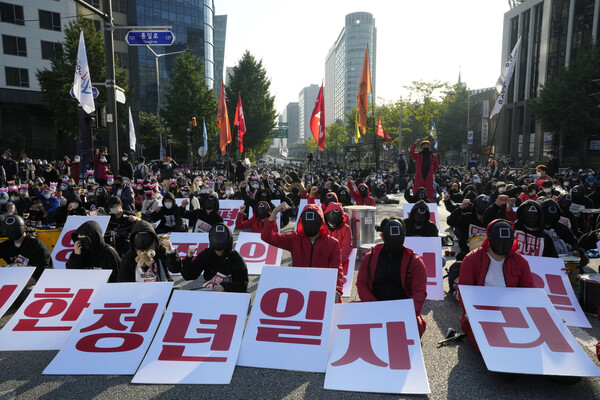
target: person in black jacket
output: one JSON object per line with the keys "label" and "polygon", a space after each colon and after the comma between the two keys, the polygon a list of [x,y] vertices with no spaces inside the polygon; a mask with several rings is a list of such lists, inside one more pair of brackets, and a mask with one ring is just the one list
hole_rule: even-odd
{"label": "person in black jacket", "polygon": [[124,152],[121,156],[121,160],[119,164],[119,175],[125,177],[129,178],[131,181],[133,178],[133,167],[131,163],[128,159],[128,154]]}
{"label": "person in black jacket", "polygon": [[439,233],[437,226],[432,222],[430,220],[430,211],[427,203],[423,200],[418,200],[411,210],[409,217],[404,220],[406,231],[406,236],[409,237],[413,236],[426,237],[437,237]]}
{"label": "person in black jacket", "polygon": [[129,251],[124,255],[118,273],[117,282],[149,282],[172,281],[169,272],[180,272],[182,266],[180,257],[177,252],[172,246],[169,240],[164,239],[159,241],[157,236],[151,224],[146,221],[137,221],[131,230],[131,234],[129,239],[131,247]]}
{"label": "person in black jacket", "polygon": [[551,150],[548,154],[549,160],[547,164],[547,173],[550,177],[554,178],[555,174],[559,173],[559,164],[558,159],[555,158],[555,153]]}
{"label": "person in black jacket", "polygon": [[175,199],[172,193],[166,192],[162,200],[162,206],[151,215],[151,221],[160,221],[159,225],[156,229],[156,233],[181,232],[186,232],[186,226],[183,218],[184,210],[176,204]]}
{"label": "person in black jacket", "polygon": [[518,252],[524,255],[558,258],[558,254],[555,247],[552,239],[544,230],[544,218],[542,206],[537,202],[533,200],[527,200],[521,204],[517,210],[517,221],[515,224],[515,240],[518,246]]}
{"label": "person in black jacket", "polygon": [[66,269],[107,269],[112,271],[108,282],[116,282],[117,277],[117,273],[121,260],[116,250],[111,246],[105,243],[100,226],[97,221],[87,221],[71,233],[71,239],[74,244],[74,250],[70,255],[66,265]]}
{"label": "person in black jacket", "polygon": [[[201,208],[192,210],[185,210],[184,217],[190,219],[190,225],[194,227],[194,232],[205,232],[209,231],[211,227],[220,222],[223,222],[223,218],[218,214],[219,208],[219,200],[216,194],[212,193],[203,198],[201,202]],[[185,200],[182,203],[182,207],[186,207],[189,201]],[[201,220],[204,223],[200,223]]]}
{"label": "person in black jacket", "polygon": [[218,223],[211,228],[209,235],[209,247],[204,250],[192,259],[197,247],[190,246],[186,257],[183,261],[183,267],[181,271],[182,277],[187,280],[195,280],[202,274],[205,281],[204,286],[209,287],[214,291],[241,292],[246,292],[248,284],[248,271],[244,260],[237,251],[233,249],[233,236],[227,225],[223,223]]}
{"label": "person in black jacket", "polygon": [[0,259],[2,259],[8,264],[19,264],[36,268],[27,285],[28,286],[34,285],[40,277],[44,270],[53,268],[50,252],[47,246],[37,237],[26,233],[26,226],[24,221],[19,215],[10,215],[4,219],[2,226],[4,234],[9,238],[0,244]]}

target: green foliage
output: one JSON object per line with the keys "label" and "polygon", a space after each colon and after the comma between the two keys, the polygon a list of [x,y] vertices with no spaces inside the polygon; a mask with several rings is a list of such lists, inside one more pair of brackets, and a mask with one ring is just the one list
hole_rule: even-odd
{"label": "green foliage", "polygon": [[225,89],[228,112],[232,135],[231,155],[239,155],[237,135],[237,128],[234,129],[233,125],[239,92],[241,94],[246,128],[246,133],[243,138],[244,150],[243,156],[249,158],[254,161],[267,151],[270,145],[272,131],[276,124],[276,117],[277,113],[274,107],[274,97],[270,93],[271,82],[261,61],[259,61],[247,50],[233,69],[233,73],[230,77],[229,84]]}
{"label": "green foliage", "polygon": [[[159,130],[158,117],[154,114],[151,113],[139,112],[139,126],[140,132],[139,134],[140,142],[143,146],[143,153],[147,160],[153,159],[158,157],[159,151]],[[162,126],[164,139],[168,139],[170,135],[170,130],[162,117]]]}
{"label": "green foliage", "polygon": [[551,77],[545,86],[541,89],[538,101],[532,105],[532,110],[543,126],[544,131],[552,131],[556,133],[569,135],[569,138],[582,138],[598,133],[600,124],[600,114],[597,103],[588,95],[599,90],[590,85],[590,81],[600,78],[600,54],[597,48],[590,48],[583,52],[571,62],[568,68],[560,70],[557,74]]}
{"label": "green foliage", "polygon": [[[192,128],[192,153],[197,160],[198,156],[196,149],[203,145],[203,131],[202,120],[205,119],[208,139],[208,151],[207,155],[209,159],[218,157],[220,153],[218,142],[219,131],[216,124],[217,102],[213,91],[208,89],[204,77],[204,68],[198,57],[188,50],[175,59],[174,68],[174,75],[170,80],[170,88],[166,96],[166,106],[163,114],[170,129],[173,148],[173,158],[186,161],[187,141],[187,129]],[[191,127],[190,122],[193,116],[197,119],[197,127]]]}
{"label": "green foliage", "polygon": [[[58,130],[73,138],[78,136],[77,112],[78,106],[78,101],[69,95],[73,82],[80,35],[80,31],[83,30],[86,48],[86,53],[92,81],[97,82],[102,82],[106,80],[105,67],[104,40],[102,34],[94,29],[94,25],[88,20],[80,18],[66,25],[64,32],[65,36],[65,41],[61,43],[61,47],[55,54],[51,62],[51,69],[38,70],[36,76],[40,84],[44,98],[52,115],[52,119]],[[117,85],[126,90],[126,97],[130,98],[127,87],[125,71],[119,68],[118,59],[115,63]],[[102,86],[98,87],[99,95],[95,100],[95,105],[97,110],[106,105],[106,89]],[[120,105],[117,115],[125,116],[119,120],[127,122],[127,107]]]}
{"label": "green foliage", "polygon": [[446,150],[453,149],[459,150],[466,140],[468,107],[469,107],[469,93],[466,87],[461,85],[457,84],[451,90],[447,90],[440,106],[438,117],[436,121],[436,127],[438,134],[438,148]]}

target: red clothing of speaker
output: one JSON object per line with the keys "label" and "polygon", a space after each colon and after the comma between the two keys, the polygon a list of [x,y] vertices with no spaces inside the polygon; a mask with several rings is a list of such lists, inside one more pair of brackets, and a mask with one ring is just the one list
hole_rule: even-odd
{"label": "red clothing of speaker", "polygon": [[435,192],[434,185],[434,175],[439,167],[439,162],[437,156],[430,152],[430,167],[425,180],[422,175],[423,161],[423,156],[420,152],[416,151],[416,143],[413,143],[410,149],[409,156],[415,160],[415,168],[414,183],[413,187],[416,189],[423,187],[426,189],[428,198],[430,202],[434,202],[434,196]]}
{"label": "red clothing of speaker", "polygon": [[349,189],[351,197],[355,200],[355,204],[357,205],[372,206],[376,206],[375,199],[370,194],[369,188],[366,184],[362,183],[358,185],[358,189],[363,186],[367,188],[367,196],[363,197],[355,189],[351,181],[348,179],[347,185]]}

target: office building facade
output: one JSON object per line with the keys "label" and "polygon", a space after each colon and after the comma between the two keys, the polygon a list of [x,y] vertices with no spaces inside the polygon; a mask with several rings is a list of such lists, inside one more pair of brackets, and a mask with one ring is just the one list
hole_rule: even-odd
{"label": "office building facade", "polygon": [[[298,137],[298,141],[304,141],[312,137],[312,134],[310,128],[310,120],[318,94],[320,86],[312,83],[311,85],[302,89],[299,94],[298,111],[299,126]],[[327,107],[325,113],[327,116]]]}
{"label": "office building facade", "polygon": [[24,147],[30,156],[49,158],[59,155],[62,151],[64,138],[52,127],[51,116],[46,107],[36,75],[37,71],[51,67],[51,59],[65,38],[64,27],[70,21],[68,17],[76,15],[75,3],[70,0],[49,1],[33,0],[8,0],[0,2],[0,33],[2,37],[2,55],[0,59],[0,150],[12,149],[14,154]]}
{"label": "office building facade", "polygon": [[[507,60],[520,35],[521,39],[520,51],[507,96],[507,100],[500,115],[495,117],[499,122],[496,144],[496,153],[508,155],[514,161],[526,163],[535,163],[546,159],[547,151],[554,150],[563,160],[577,162],[580,155],[581,145],[575,141],[568,141],[556,132],[545,132],[542,125],[533,114],[530,105],[540,95],[540,90],[559,70],[568,66],[582,50],[597,42],[600,26],[600,0],[526,0],[505,13],[504,18],[502,53],[503,62]],[[600,151],[588,153],[596,157],[600,157]]]}
{"label": "office building facade", "polygon": [[300,119],[299,118],[299,102],[289,102],[284,111],[285,116],[284,120],[287,124],[288,128],[288,137],[287,142],[289,146],[298,142],[299,142]]}
{"label": "office building facade", "polygon": [[345,25],[327,55],[325,63],[325,93],[326,125],[330,125],[336,122],[345,120],[345,113],[349,113],[357,104],[357,94],[361,76],[364,57],[367,47],[370,64],[372,92],[369,98],[369,102],[376,98],[376,65],[377,31],[373,15],[366,12],[357,12],[346,15],[345,20]]}
{"label": "office building facade", "polygon": [[217,100],[220,98],[220,90],[224,76],[224,63],[226,39],[227,15],[216,15],[214,19],[214,90]]}

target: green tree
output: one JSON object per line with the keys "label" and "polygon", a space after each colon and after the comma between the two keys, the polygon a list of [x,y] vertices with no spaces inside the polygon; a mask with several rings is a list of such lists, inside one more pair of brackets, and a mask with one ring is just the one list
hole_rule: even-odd
{"label": "green tree", "polygon": [[[139,112],[140,144],[143,145],[143,154],[146,158],[148,160],[156,158],[159,153],[159,142],[157,139],[159,136],[159,130],[158,117],[154,114],[151,113]],[[162,126],[164,139],[168,139],[170,136],[170,130],[162,117]]]}
{"label": "green tree", "polygon": [[267,151],[271,142],[272,131],[276,124],[276,117],[277,113],[274,107],[274,97],[270,93],[271,82],[261,61],[257,61],[255,57],[247,50],[231,73],[229,84],[225,89],[229,118],[232,129],[232,135],[231,154],[238,154],[237,133],[237,128],[233,129],[233,125],[238,98],[238,93],[241,94],[246,128],[246,133],[243,139],[244,149],[244,155],[254,161]]}
{"label": "green tree", "polygon": [[570,64],[568,68],[561,69],[556,75],[552,76],[541,90],[538,101],[532,104],[532,111],[542,123],[544,131],[551,131],[561,136],[561,144],[567,134],[569,138],[580,140],[563,141],[569,148],[568,143],[583,145],[583,151],[588,144],[585,138],[599,133],[600,119],[600,114],[598,110],[598,104],[588,95],[595,90],[590,86],[590,81],[600,78],[600,51],[594,47],[581,52]]}
{"label": "green tree", "polygon": [[[95,29],[93,24],[88,20],[80,18],[65,26],[65,40],[61,44],[51,61],[51,68],[36,71],[36,76],[40,84],[43,96],[52,115],[52,119],[58,130],[73,138],[78,136],[77,112],[78,106],[77,100],[71,97],[69,93],[72,87],[81,29],[83,29],[86,47],[86,53],[91,76],[94,82],[102,82],[106,80],[105,67],[104,40],[102,34]],[[115,63],[117,85],[126,90],[126,97],[130,98],[126,82],[126,72],[119,67],[118,58]],[[98,87],[99,95],[95,100],[96,110],[106,105],[106,91],[104,87]],[[127,106],[119,105],[117,115],[124,116],[124,121],[127,121]],[[100,130],[101,135],[106,132]],[[122,121],[123,117],[118,118]]]}
{"label": "green tree", "polygon": [[[207,157],[214,158],[220,153],[218,145],[218,129],[216,124],[217,102],[213,91],[208,89],[204,77],[204,67],[197,56],[188,50],[175,59],[174,68],[174,75],[170,80],[170,88],[166,96],[166,105],[164,116],[171,133],[174,159],[186,160],[188,150],[197,158],[196,148],[203,145],[203,131],[202,122],[204,117],[206,122],[207,134],[209,141]],[[192,147],[188,148],[187,128],[190,128],[192,133]],[[192,127],[190,123],[193,116],[197,119],[197,126]],[[166,140],[166,135],[163,135],[163,140]]]}
{"label": "green tree", "polygon": [[467,126],[468,100],[469,94],[468,89],[464,86],[458,84],[446,92],[442,102],[436,122],[436,128],[438,133],[439,147],[445,151],[450,149],[459,150],[466,139]]}

